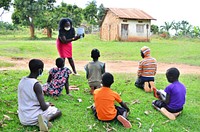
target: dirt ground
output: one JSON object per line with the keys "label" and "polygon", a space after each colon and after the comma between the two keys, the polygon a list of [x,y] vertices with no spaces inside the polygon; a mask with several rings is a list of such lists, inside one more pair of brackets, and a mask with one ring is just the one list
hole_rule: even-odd
{"label": "dirt ground", "polygon": [[[105,61],[106,65],[106,71],[113,73],[137,73],[138,63],[137,61],[126,61],[120,60],[122,61]],[[193,66],[182,64],[177,64],[159,63],[158,61],[158,66],[157,73],[165,73],[168,68],[172,67],[176,67],[180,70],[181,74],[200,74],[200,67],[198,66]],[[1,67],[0,70],[17,70],[28,69],[28,65],[29,59],[17,58],[10,58],[0,57],[0,60],[3,60],[12,63],[16,64],[15,65],[14,67]],[[51,59],[42,59],[45,65],[44,66],[45,70],[49,70],[51,68],[55,66],[55,60]],[[84,71],[84,66],[90,61],[76,61],[75,59],[75,64],[77,71]],[[71,70],[71,68],[69,65],[68,61],[66,61],[66,66],[70,68]]]}

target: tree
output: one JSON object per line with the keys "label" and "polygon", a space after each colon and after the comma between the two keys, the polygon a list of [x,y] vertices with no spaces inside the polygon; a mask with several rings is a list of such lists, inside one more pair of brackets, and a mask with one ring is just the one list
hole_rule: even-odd
{"label": "tree", "polygon": [[159,33],[159,27],[157,25],[153,25],[152,23],[150,31],[154,34]]}
{"label": "tree", "polygon": [[194,26],[192,32],[192,37],[200,37],[200,27],[196,26]]}
{"label": "tree", "polygon": [[49,8],[49,5],[47,4],[51,4],[55,2],[55,0],[37,0],[39,1],[31,0],[15,0],[14,3],[14,13],[12,15],[12,19],[14,24],[19,24],[25,26],[29,26],[31,35],[31,38],[34,38],[35,36],[34,32],[35,20],[41,18],[41,14],[43,14],[45,10]]}
{"label": "tree", "polygon": [[0,27],[1,31],[4,30],[14,30],[18,29],[18,27],[14,25],[7,22],[0,21]]}
{"label": "tree", "polygon": [[43,28],[41,29],[45,28],[47,31],[47,37],[50,38],[52,37],[52,29],[56,29],[54,28],[57,27],[57,20],[58,16],[55,13],[55,8],[53,4],[56,1],[54,0],[50,1],[52,2],[48,1],[44,1],[44,5],[45,5],[42,10],[43,13],[38,14],[38,17],[35,18],[35,23],[37,28]]}
{"label": "tree", "polygon": [[80,8],[76,5],[67,4],[62,2],[60,6],[57,7],[54,15],[56,15],[58,19],[57,20],[57,24],[61,18],[68,18],[72,19],[73,23],[73,27],[74,26],[76,27],[80,25],[83,19],[82,16],[82,8]]}
{"label": "tree", "polygon": [[0,8],[3,8],[3,10],[0,14],[0,18],[3,14],[5,9],[6,10],[9,10],[11,4],[11,0],[1,0],[0,3]]}
{"label": "tree", "polygon": [[179,22],[173,22],[172,29],[176,30],[175,31],[175,35],[178,35],[178,30],[180,30],[180,27],[181,23]]}
{"label": "tree", "polygon": [[105,15],[106,10],[104,6],[102,5],[104,4],[101,4],[98,9],[98,13],[97,16],[99,27],[101,23],[103,19],[103,18]]}
{"label": "tree", "polygon": [[91,2],[89,2],[83,12],[84,18],[88,23],[93,25],[97,25],[98,21],[97,12],[98,11],[96,1],[94,0]]}
{"label": "tree", "polygon": [[189,24],[189,22],[183,20],[182,22],[181,20],[180,30],[181,28],[181,30],[180,34],[185,36],[189,35],[191,31],[192,25]]}
{"label": "tree", "polygon": [[168,34],[170,29],[171,29],[174,22],[168,23],[170,22],[164,22],[165,25],[160,26],[160,27],[162,31],[166,31]]}

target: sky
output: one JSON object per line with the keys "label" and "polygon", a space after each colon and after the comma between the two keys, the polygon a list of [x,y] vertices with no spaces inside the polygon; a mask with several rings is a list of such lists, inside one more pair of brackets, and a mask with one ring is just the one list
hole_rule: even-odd
{"label": "sky", "polygon": [[[150,15],[157,20],[153,20],[152,23],[159,26],[164,25],[164,22],[170,22],[174,21],[176,22],[184,20],[188,21],[191,25],[200,27],[200,15],[199,0],[96,0],[98,7],[101,3],[102,4],[107,8],[134,8],[140,9],[144,11]],[[68,4],[75,4],[81,8],[85,8],[88,3],[93,0],[56,0],[58,5],[62,2],[64,2]],[[8,12],[6,12],[0,19],[0,21],[4,21],[11,22],[11,17],[12,11]]]}

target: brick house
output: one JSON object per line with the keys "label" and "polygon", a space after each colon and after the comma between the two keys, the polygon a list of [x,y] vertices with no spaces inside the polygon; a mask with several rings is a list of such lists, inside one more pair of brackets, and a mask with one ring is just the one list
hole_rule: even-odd
{"label": "brick house", "polygon": [[118,41],[147,41],[151,40],[149,38],[150,32],[151,20],[157,20],[155,19],[143,11],[138,9],[128,8],[107,8],[106,11],[105,15],[100,26],[100,37],[102,40],[111,41],[115,40]]}

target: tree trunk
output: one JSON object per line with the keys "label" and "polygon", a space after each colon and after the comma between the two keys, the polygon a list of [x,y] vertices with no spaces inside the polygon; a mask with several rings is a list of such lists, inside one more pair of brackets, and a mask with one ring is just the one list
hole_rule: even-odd
{"label": "tree trunk", "polygon": [[47,28],[47,36],[48,38],[52,38],[52,29],[51,28]]}
{"label": "tree trunk", "polygon": [[34,38],[35,37],[34,32],[34,25],[32,24],[30,24],[30,30],[31,38]]}

